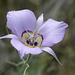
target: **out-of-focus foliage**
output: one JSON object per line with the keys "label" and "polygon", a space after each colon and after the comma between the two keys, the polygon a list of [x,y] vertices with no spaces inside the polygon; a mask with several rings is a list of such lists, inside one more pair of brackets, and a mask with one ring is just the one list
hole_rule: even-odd
{"label": "out-of-focus foliage", "polygon": [[[42,54],[38,55],[32,55],[31,59],[29,63],[30,67],[28,69],[26,73],[26,75],[75,75],[75,50],[74,52],[75,48],[75,41],[74,43],[75,37],[75,0],[0,0],[0,36],[2,36],[6,34],[7,34],[6,29],[6,13],[11,10],[16,10],[29,9],[33,11],[36,15],[37,17],[42,13],[44,13],[45,20],[47,20],[49,18],[53,18],[53,19],[61,21],[62,20],[67,23],[68,23],[69,27],[67,28],[65,36],[63,40],[63,41],[56,45],[51,48],[53,49],[60,60],[62,64],[62,66],[58,64],[56,60],[50,55],[48,53],[44,52]],[[9,60],[14,62],[17,63],[20,61],[21,61],[19,57],[19,55],[17,51],[13,48],[9,42],[11,41],[8,39],[2,39],[4,40],[0,40],[0,75],[22,75],[25,67],[27,66],[23,65],[22,65],[18,67],[15,67],[5,62],[6,59],[10,59]],[[9,33],[11,33],[10,29],[9,31],[8,29]],[[26,56],[27,56],[26,54],[25,58],[26,60]]]}

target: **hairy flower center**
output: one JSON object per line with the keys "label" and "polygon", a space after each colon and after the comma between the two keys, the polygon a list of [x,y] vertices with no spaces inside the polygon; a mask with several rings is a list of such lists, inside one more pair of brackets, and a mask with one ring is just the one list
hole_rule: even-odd
{"label": "hairy flower center", "polygon": [[25,31],[23,32],[21,37],[23,42],[26,46],[33,47],[40,46],[42,42],[43,38],[43,36],[39,34],[38,34],[35,36],[34,37],[33,32],[29,31]]}

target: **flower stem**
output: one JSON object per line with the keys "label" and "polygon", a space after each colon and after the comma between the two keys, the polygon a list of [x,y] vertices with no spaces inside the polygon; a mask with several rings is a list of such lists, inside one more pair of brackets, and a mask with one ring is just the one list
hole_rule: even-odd
{"label": "flower stem", "polygon": [[26,65],[26,67],[24,71],[23,75],[25,75],[28,68],[29,67],[28,62],[30,60],[31,54],[29,54],[26,60],[22,59],[22,61],[16,64],[16,63],[9,61],[6,59],[6,62],[12,65],[17,67],[21,65],[22,64]]}
{"label": "flower stem", "polygon": [[8,60],[6,60],[6,62],[16,67],[17,67],[22,64],[24,63],[22,61],[18,63],[17,64]]}
{"label": "flower stem", "polygon": [[26,62],[26,66],[27,66],[24,71],[23,75],[25,75],[27,70],[29,66]]}
{"label": "flower stem", "polygon": [[28,57],[25,62],[26,63],[30,60],[31,54],[29,54]]}
{"label": "flower stem", "polygon": [[31,54],[29,54],[26,60],[22,59],[23,63],[25,64],[30,60]]}
{"label": "flower stem", "polygon": [[23,75],[25,75],[27,70],[29,66],[27,62],[30,60],[31,54],[29,54],[26,60],[26,62],[23,58],[22,60],[24,64],[26,64],[27,67],[25,69]]}

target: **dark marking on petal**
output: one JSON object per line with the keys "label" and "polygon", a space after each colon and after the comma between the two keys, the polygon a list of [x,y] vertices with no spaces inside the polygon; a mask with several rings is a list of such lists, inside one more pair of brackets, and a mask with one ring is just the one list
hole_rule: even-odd
{"label": "dark marking on petal", "polygon": [[34,46],[37,46],[38,43],[36,42],[35,41]]}
{"label": "dark marking on petal", "polygon": [[23,38],[23,34],[27,32],[26,31],[22,32],[21,38],[22,36]]}
{"label": "dark marking on petal", "polygon": [[27,40],[26,43],[29,44],[29,40]]}

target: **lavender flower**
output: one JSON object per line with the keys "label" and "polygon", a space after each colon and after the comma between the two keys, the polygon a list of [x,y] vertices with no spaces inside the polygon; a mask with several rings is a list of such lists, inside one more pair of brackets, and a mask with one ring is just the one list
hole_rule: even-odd
{"label": "lavender flower", "polygon": [[9,11],[7,14],[7,26],[13,33],[14,34],[9,34],[5,36],[1,37],[0,38],[0,39],[7,38],[11,38],[11,43],[13,47],[17,49],[20,54],[20,58],[22,59],[25,54],[39,54],[43,52],[44,51],[48,52],[50,54],[55,57],[56,60],[60,63],[57,57],[54,52],[50,47],[60,42],[60,40],[61,42],[64,36],[65,32],[65,31],[68,26],[67,24],[62,21],[60,22],[56,21],[52,19],[48,19],[48,20],[44,22],[43,19],[43,14],[41,14],[41,15],[37,20],[36,22],[36,18],[33,12],[27,9],[25,10],[13,11]]}

